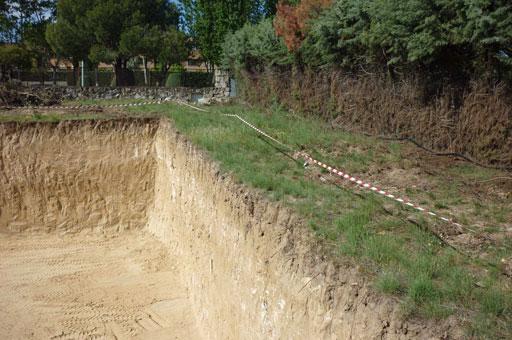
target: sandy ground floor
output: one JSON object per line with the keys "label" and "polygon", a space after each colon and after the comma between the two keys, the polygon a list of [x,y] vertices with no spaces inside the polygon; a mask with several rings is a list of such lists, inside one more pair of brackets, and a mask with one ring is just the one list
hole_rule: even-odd
{"label": "sandy ground floor", "polygon": [[195,339],[199,338],[187,296],[187,289],[181,285],[177,273],[177,260],[171,258],[161,244],[149,235],[141,232],[131,232],[116,236],[94,236],[90,235],[70,236],[41,235],[33,236],[22,234],[14,236],[0,234],[0,339],[123,339],[127,338],[154,339]]}

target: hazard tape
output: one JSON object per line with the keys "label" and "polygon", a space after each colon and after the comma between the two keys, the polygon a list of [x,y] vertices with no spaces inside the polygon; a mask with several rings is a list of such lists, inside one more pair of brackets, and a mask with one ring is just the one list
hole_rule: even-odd
{"label": "hazard tape", "polygon": [[180,100],[176,100],[177,103],[194,109],[202,112],[208,112],[210,111],[200,108],[196,107],[185,102]]}
{"label": "hazard tape", "polygon": [[245,120],[238,115],[234,114],[222,114],[225,116],[233,117],[238,119],[243,123],[256,131],[262,135],[279,144],[280,145],[285,147],[291,150],[293,150],[291,147],[281,142],[273,137],[269,135],[263,131]]}
{"label": "hazard tape", "polygon": [[[375,193],[399,203],[403,205],[414,209],[426,215],[434,217],[458,227],[463,227],[462,225],[449,218],[442,216],[435,212],[425,208],[408,200],[395,195],[372,184],[370,182],[364,181],[347,173],[313,158],[304,152],[295,153],[301,156],[308,164],[311,163],[326,170],[342,179],[346,180],[355,184],[362,188]],[[162,104],[171,100],[165,99],[164,100],[150,101],[137,103],[121,104],[99,105],[58,106],[49,106],[21,107],[24,109],[78,109],[90,107],[103,108],[128,107],[133,107],[157,104]],[[291,151],[293,148],[285,144],[249,122],[238,115],[234,114],[221,114],[224,116],[235,118],[258,133],[278,144],[285,147]],[[210,112],[210,111],[191,105],[183,101],[176,100],[177,103],[194,109],[203,112]],[[21,108],[19,107],[1,107],[4,108]]]}
{"label": "hazard tape", "polygon": [[410,207],[427,215],[439,218],[443,221],[454,225],[458,227],[462,227],[462,225],[456,222],[452,219],[444,217],[433,211],[427,209],[406,199],[400,197],[390,193],[368,182],[362,180],[349,174],[328,165],[324,163],[313,158],[305,153],[300,153],[306,162],[311,163],[330,172],[331,173],[343,179],[353,183],[367,190],[375,193],[385,197],[391,199],[404,205]]}
{"label": "hazard tape", "polygon": [[10,109],[33,110],[39,110],[44,109],[42,110],[65,109],[72,109],[95,108],[110,108],[129,107],[133,107],[149,105],[161,104],[170,100],[165,99],[165,100],[148,101],[136,103],[118,104],[111,104],[105,105],[91,104],[79,105],[67,106],[63,105],[57,106],[22,106],[18,107],[14,106],[0,106],[0,109]]}
{"label": "hazard tape", "polygon": [[[434,217],[458,227],[463,227],[462,225],[449,218],[443,216],[431,210],[425,208],[408,200],[395,195],[372,184],[370,182],[364,181],[345,172],[337,169],[313,158],[304,152],[298,152],[297,154],[307,162],[305,163],[311,163],[321,168],[325,169],[331,173],[343,179],[353,183],[369,191],[380,195],[406,206],[414,209],[426,215]],[[222,114],[225,116],[233,117],[238,119],[243,123],[262,135],[279,144],[293,151],[293,148],[283,143],[239,116],[235,114]],[[199,111],[208,112],[207,110],[201,109],[189,104],[184,104]]]}
{"label": "hazard tape", "polygon": [[[280,145],[292,150],[293,149],[289,146],[281,142],[275,138],[271,136],[247,121],[238,115],[234,114],[220,114],[223,116],[233,117],[236,118],[246,125],[253,129],[262,135],[275,142]],[[177,101],[177,103],[181,104],[199,111],[204,112],[209,112],[209,111],[189,104],[185,102],[181,101]]]}

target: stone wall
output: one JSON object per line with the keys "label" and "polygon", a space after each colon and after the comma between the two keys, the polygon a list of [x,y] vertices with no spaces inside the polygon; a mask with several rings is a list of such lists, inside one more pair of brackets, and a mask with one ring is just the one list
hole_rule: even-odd
{"label": "stone wall", "polygon": [[214,85],[216,90],[218,90],[220,95],[224,97],[229,97],[230,93],[230,85],[229,83],[230,79],[228,71],[227,71],[220,69],[216,69],[214,73]]}
{"label": "stone wall", "polygon": [[116,99],[120,98],[129,99],[159,100],[180,100],[205,104],[209,104],[213,102],[224,102],[228,100],[230,96],[230,77],[227,71],[217,68],[214,74],[214,86],[202,88],[177,87],[173,88],[163,87],[146,87],[142,86],[124,87],[90,87],[68,86],[54,86],[34,85],[29,87],[25,92],[33,94],[41,98],[53,98],[58,101],[63,100],[92,99]]}
{"label": "stone wall", "polygon": [[198,101],[199,99],[204,98],[209,102],[214,101],[224,101],[229,95],[229,89],[212,87],[195,89],[182,87],[176,88],[154,87],[85,87],[85,88],[69,86],[70,87],[36,86],[30,87],[30,92],[43,98],[57,97],[63,100],[88,99],[114,99],[118,98],[139,99],[155,100],[162,99],[182,100],[192,102]]}

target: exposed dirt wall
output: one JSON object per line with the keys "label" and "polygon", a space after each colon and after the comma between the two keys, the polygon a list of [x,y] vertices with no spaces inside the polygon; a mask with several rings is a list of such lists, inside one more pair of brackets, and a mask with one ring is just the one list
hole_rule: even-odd
{"label": "exposed dirt wall", "polygon": [[157,128],[157,122],[152,120],[116,121],[98,122],[91,121],[77,122],[19,124],[15,123],[0,124],[0,231],[49,231],[75,232],[85,229],[98,229],[107,228],[130,229],[143,227],[146,221],[147,207],[153,196],[154,164],[152,155],[153,137]]}
{"label": "exposed dirt wall", "polygon": [[156,136],[154,152],[157,163],[154,206],[149,217],[148,229],[164,242],[180,260],[183,279],[189,288],[198,323],[203,325],[204,337],[212,339],[315,339],[430,338],[456,332],[445,325],[437,326],[402,322],[398,304],[392,300],[373,293],[355,266],[333,262],[323,255],[320,247],[297,217],[281,206],[271,203],[221,174],[216,165],[181,136],[175,132],[168,121],[162,121]]}
{"label": "exposed dirt wall", "polygon": [[356,265],[332,260],[324,251],[297,216],[278,204],[272,203],[222,174],[215,163],[175,131],[168,120],[119,120],[91,122],[65,122],[57,124],[0,124],[0,163],[0,232],[59,231],[101,230],[116,231],[131,228],[143,228],[153,234],[162,242],[178,265],[182,284],[186,286],[196,322],[206,339],[371,339],[440,338],[446,335],[461,336],[447,322],[440,324],[401,320],[398,302],[374,293]]}

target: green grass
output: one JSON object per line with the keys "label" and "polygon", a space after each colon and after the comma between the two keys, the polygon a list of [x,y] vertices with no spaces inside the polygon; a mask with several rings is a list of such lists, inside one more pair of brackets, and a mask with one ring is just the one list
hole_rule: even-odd
{"label": "green grass", "polygon": [[119,99],[91,99],[71,100],[67,100],[63,101],[62,105],[66,106],[67,105],[99,105],[122,104],[137,103],[149,101],[153,101],[154,100],[138,99],[128,99],[123,98]]}
{"label": "green grass", "polygon": [[400,294],[403,289],[402,284],[400,280],[400,276],[396,273],[392,272],[381,272],[376,279],[375,283],[375,287],[380,291],[387,294]]}
{"label": "green grass", "polygon": [[[208,109],[212,112],[205,113],[181,106],[166,104],[129,108],[132,115],[166,115],[174,121],[176,128],[218,161],[224,171],[231,174],[237,180],[263,192],[272,200],[279,200],[300,214],[314,233],[328,246],[334,256],[348,256],[361,265],[365,276],[373,279],[375,290],[398,297],[405,315],[436,319],[441,319],[453,314],[472,321],[468,323],[468,335],[478,337],[512,337],[512,327],[510,289],[507,282],[498,271],[480,262],[466,257],[448,247],[427,231],[430,220],[417,216],[419,226],[407,222],[406,218],[412,211],[398,205],[392,216],[383,209],[384,199],[369,193],[356,195],[349,187],[339,187],[310,178],[314,170],[303,168],[301,163],[284,156],[277,148],[264,141],[253,131],[235,119],[220,115],[220,113],[240,114],[251,122],[285,143],[298,149],[303,147],[313,155],[329,163],[341,165],[348,172],[366,171],[373,163],[382,164],[399,161],[410,164],[400,158],[402,145],[330,129],[320,121],[283,111],[264,112],[239,105],[214,106]],[[455,183],[446,190],[425,196],[425,202],[435,201],[440,209],[447,208],[450,203],[460,201]],[[511,248],[502,248],[498,256],[511,256]],[[497,207],[493,213],[501,219],[506,218],[506,214]],[[490,210],[475,206],[483,215]],[[472,173],[463,166],[463,173]],[[481,172],[478,177],[487,177]],[[42,117],[31,117],[38,121]],[[476,282],[486,282],[483,286]]]}
{"label": "green grass", "polygon": [[[510,324],[498,320],[512,321],[504,312],[511,306],[506,297],[511,291],[505,290],[500,277],[485,274],[485,268],[447,247],[427,231],[426,224],[431,222],[419,219],[424,228],[405,222],[405,216],[411,212],[400,208],[396,217],[385,214],[382,209],[383,199],[369,194],[359,196],[346,189],[342,189],[306,178],[304,169],[298,164],[287,158],[263,141],[252,131],[235,120],[216,114],[221,112],[241,114],[253,123],[289,145],[296,147],[302,146],[327,162],[341,165],[349,171],[364,171],[375,161],[396,161],[400,146],[395,143],[388,146],[377,140],[328,129],[319,121],[284,112],[271,112],[265,113],[240,106],[224,106],[211,109],[214,113],[203,113],[180,107],[174,106],[168,109],[169,116],[175,121],[176,127],[219,161],[225,171],[231,173],[241,182],[246,183],[267,193],[270,198],[284,202],[303,216],[315,234],[329,244],[335,253],[350,256],[364,264],[368,275],[375,278],[375,288],[387,294],[393,294],[401,298],[405,313],[426,318],[442,319],[454,313],[497,325],[495,335],[512,334]],[[341,151],[338,155],[327,152],[334,144]],[[474,283],[484,279],[489,285],[483,289]],[[478,326],[468,330],[477,336],[481,330]],[[451,192],[447,203],[459,199]],[[454,186],[448,186],[450,191],[454,191]],[[377,154],[376,149],[386,150]],[[350,147],[358,144],[357,150]]]}

